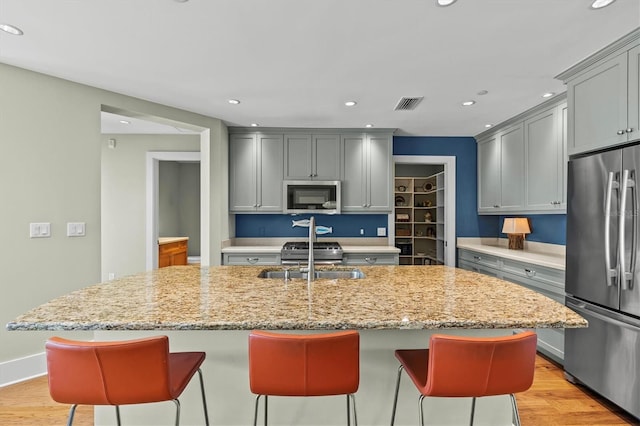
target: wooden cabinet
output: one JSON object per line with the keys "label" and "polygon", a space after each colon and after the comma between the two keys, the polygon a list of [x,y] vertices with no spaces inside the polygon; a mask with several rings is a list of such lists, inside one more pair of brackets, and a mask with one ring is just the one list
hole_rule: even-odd
{"label": "wooden cabinet", "polygon": [[559,96],[511,119],[478,136],[478,214],[548,213],[566,213],[566,166],[567,162],[566,141],[567,106],[563,96]]}
{"label": "wooden cabinet", "polygon": [[422,177],[395,177],[395,208],[394,212],[395,228],[395,244],[400,250],[399,264],[404,265],[445,264],[445,200],[444,171],[434,175]]}
{"label": "wooden cabinet", "polygon": [[158,242],[158,268],[177,265],[187,265],[188,243],[188,238],[174,239],[176,238],[160,238]]}
{"label": "wooden cabinet", "polygon": [[[561,270],[544,267],[537,265],[464,249],[458,249],[458,266],[463,269],[469,270],[509,281],[520,285],[542,294],[564,305],[564,291],[565,273]],[[562,364],[564,357],[564,329],[535,329],[538,336],[538,350]]]}
{"label": "wooden cabinet", "polygon": [[631,33],[576,65],[558,76],[567,83],[568,103],[568,155],[596,150],[628,142],[640,138],[640,97],[639,86],[640,74],[638,64],[640,56],[640,28]]}
{"label": "wooden cabinet", "polygon": [[283,180],[283,165],[284,159],[282,134],[268,134],[255,133],[251,134],[230,134],[229,153],[229,196],[230,200],[229,209],[233,212],[283,212],[282,184]]}
{"label": "wooden cabinet", "polygon": [[392,139],[391,135],[365,134],[341,135],[341,150],[342,200],[342,211],[365,213],[391,212],[392,208]]}
{"label": "wooden cabinet", "polygon": [[284,134],[285,151],[284,164],[284,173],[285,179],[292,180],[340,180],[340,135],[336,134]]}

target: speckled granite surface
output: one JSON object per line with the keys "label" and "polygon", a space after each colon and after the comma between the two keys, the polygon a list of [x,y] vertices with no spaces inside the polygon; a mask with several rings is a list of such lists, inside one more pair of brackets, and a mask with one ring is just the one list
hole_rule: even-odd
{"label": "speckled granite surface", "polygon": [[308,289],[306,280],[261,279],[257,277],[263,266],[220,266],[200,269],[196,266],[173,266],[88,287],[53,300],[22,315],[7,325],[8,330],[150,330],[344,329],[531,328],[563,328],[585,327],[587,322],[565,306],[521,286],[487,276],[446,266],[378,266],[360,267],[367,277],[356,280],[315,280]]}

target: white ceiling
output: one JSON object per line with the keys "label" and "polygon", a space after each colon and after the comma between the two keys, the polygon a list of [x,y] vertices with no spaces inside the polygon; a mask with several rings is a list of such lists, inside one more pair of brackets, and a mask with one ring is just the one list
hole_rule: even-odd
{"label": "white ceiling", "polygon": [[[590,9],[591,0],[459,0],[449,8],[437,7],[434,0],[192,0],[184,3],[173,0],[0,0],[0,22],[16,25],[24,31],[24,36],[13,36],[0,32],[0,62],[17,66],[222,119],[230,126],[249,126],[252,122],[269,127],[360,128],[370,122],[378,128],[396,128],[399,135],[443,136],[464,136],[480,134],[486,123],[498,123],[543,101],[541,95],[548,91],[562,93],[566,88],[553,77],[596,51],[640,26],[640,0],[620,0],[598,11]],[[415,111],[392,111],[401,96],[425,96]],[[475,98],[477,105],[462,108],[461,102]],[[343,106],[348,99],[359,102],[354,108]],[[227,99],[240,99],[240,105],[229,105]],[[476,95],[486,89],[488,94]]]}

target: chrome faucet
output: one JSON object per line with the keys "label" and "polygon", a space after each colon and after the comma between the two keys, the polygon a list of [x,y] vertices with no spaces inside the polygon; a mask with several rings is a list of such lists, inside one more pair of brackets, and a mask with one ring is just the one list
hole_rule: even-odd
{"label": "chrome faucet", "polygon": [[316,226],[315,225],[315,219],[312,215],[309,220],[309,234],[308,251],[309,249],[308,258],[308,282],[314,281],[315,277],[314,250],[314,245],[316,233],[315,230]]}

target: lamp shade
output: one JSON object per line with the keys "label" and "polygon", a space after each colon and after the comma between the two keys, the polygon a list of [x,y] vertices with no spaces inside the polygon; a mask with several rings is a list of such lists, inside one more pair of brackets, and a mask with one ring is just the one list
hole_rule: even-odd
{"label": "lamp shade", "polygon": [[505,218],[503,226],[502,233],[511,234],[526,234],[531,233],[527,218]]}

